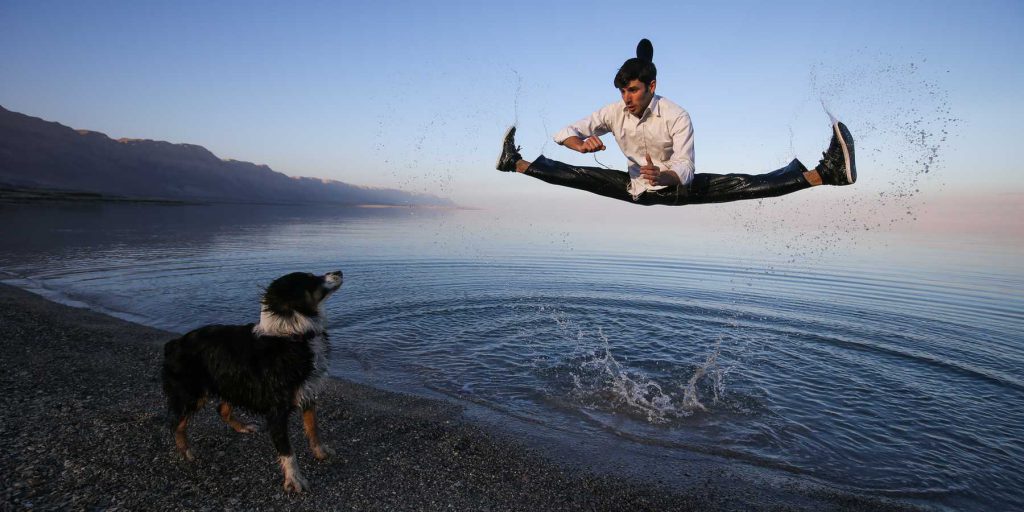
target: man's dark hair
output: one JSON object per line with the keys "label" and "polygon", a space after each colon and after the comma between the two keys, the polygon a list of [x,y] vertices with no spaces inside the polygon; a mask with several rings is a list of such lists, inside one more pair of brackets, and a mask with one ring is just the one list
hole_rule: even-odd
{"label": "man's dark hair", "polygon": [[630,58],[619,69],[614,79],[614,84],[617,89],[621,89],[627,86],[633,80],[639,80],[647,86],[656,79],[657,71],[653,62],[643,61],[638,58]]}
{"label": "man's dark hair", "polygon": [[637,57],[626,60],[623,65],[619,68],[614,80],[614,84],[616,88],[621,89],[625,87],[633,80],[639,80],[647,86],[656,79],[657,71],[653,61],[653,45],[648,39],[642,39],[637,46],[636,53]]}

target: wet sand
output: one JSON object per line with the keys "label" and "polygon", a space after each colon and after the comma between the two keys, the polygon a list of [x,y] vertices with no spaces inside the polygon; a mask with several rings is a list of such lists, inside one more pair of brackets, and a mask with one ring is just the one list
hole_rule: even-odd
{"label": "wet sand", "polygon": [[[696,461],[691,485],[673,486],[560,462],[556,453],[532,447],[511,436],[468,421],[457,404],[385,391],[341,380],[331,380],[318,404],[322,439],[338,452],[334,459],[323,462],[311,458],[297,415],[293,415],[290,432],[300,466],[313,488],[299,495],[284,493],[277,459],[266,432],[239,435],[224,425],[209,405],[198,415],[189,434],[196,460],[187,463],[175,453],[158,378],[163,343],[176,335],[85,310],[57,304],[20,289],[0,284],[0,399],[2,403],[0,469],[0,509],[271,510],[907,510],[901,503],[859,496],[796,478],[749,478],[750,468]],[[242,412],[241,419],[259,422]]]}

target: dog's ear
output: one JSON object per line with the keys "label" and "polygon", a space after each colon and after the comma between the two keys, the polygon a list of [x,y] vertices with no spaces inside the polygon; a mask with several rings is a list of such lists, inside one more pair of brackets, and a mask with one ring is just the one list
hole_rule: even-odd
{"label": "dog's ear", "polygon": [[283,317],[290,317],[295,313],[310,317],[316,317],[319,313],[318,307],[319,303],[315,295],[321,284],[320,280],[311,274],[295,272],[274,280],[267,288],[263,296],[262,303],[264,307]]}
{"label": "dog's ear", "polygon": [[639,60],[650,63],[653,62],[653,54],[654,50],[653,45],[648,39],[644,38],[638,44],[636,50],[636,55]]}
{"label": "dog's ear", "polygon": [[309,309],[307,305],[307,299],[308,293],[301,289],[281,285],[275,286],[274,282],[265,290],[262,301],[262,304],[276,315],[285,318],[290,318],[296,313],[306,314]]}

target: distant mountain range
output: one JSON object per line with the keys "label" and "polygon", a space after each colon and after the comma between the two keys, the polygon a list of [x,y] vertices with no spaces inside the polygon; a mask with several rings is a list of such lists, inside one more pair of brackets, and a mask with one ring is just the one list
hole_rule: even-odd
{"label": "distant mountain range", "polygon": [[342,182],[316,178],[287,176],[264,165],[232,160],[222,160],[202,146],[136,139],[112,139],[102,133],[76,129],[0,108],[0,186],[19,189],[45,189],[144,199],[211,202],[292,204],[326,203],[350,205],[421,206],[455,206],[449,199],[391,189],[362,187]]}

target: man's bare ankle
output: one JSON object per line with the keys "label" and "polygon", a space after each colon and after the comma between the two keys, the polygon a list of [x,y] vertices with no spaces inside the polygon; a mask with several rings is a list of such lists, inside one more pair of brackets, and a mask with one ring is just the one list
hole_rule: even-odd
{"label": "man's bare ankle", "polygon": [[523,160],[516,161],[516,171],[520,173],[525,173],[530,166],[531,162]]}
{"label": "man's bare ankle", "polygon": [[803,176],[808,182],[811,186],[818,186],[823,184],[822,179],[820,175],[817,170],[804,171]]}

